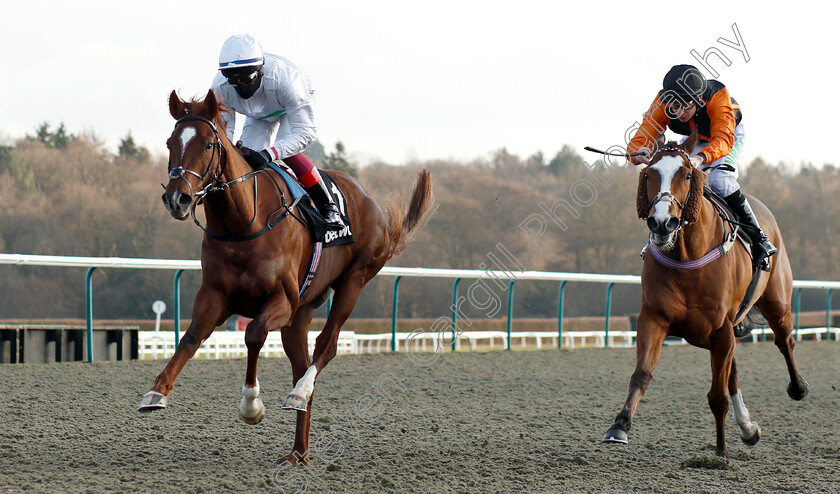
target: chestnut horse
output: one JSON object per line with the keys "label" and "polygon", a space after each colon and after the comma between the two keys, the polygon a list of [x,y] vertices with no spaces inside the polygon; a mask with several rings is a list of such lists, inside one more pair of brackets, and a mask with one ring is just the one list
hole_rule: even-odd
{"label": "chestnut horse", "polygon": [[[182,101],[173,90],[169,100],[170,113],[177,122],[169,140],[169,180],[162,198],[167,210],[176,219],[185,220],[200,199],[204,203],[206,231],[201,250],[202,281],[194,303],[192,321],[172,357],[140,404],[140,412],[163,408],[177,376],[204,341],[234,313],[253,318],[244,334],[248,356],[239,416],[249,424],[259,423],[265,415],[257,375],[257,358],[270,330],[280,329],[285,353],[291,362],[294,386],[281,408],[297,410],[295,439],[292,453],[279,459],[278,463],[308,463],[309,432],[312,397],[317,376],[336,354],[339,330],[350,315],[365,285],[374,277],[388,260],[401,252],[429,217],[433,203],[431,177],[427,170],[419,172],[408,207],[389,205],[384,213],[358,182],[344,172],[328,172],[346,196],[346,211],[354,231],[355,243],[323,249],[319,268],[302,298],[298,293],[308,274],[314,243],[303,221],[297,221],[289,190],[273,169],[254,172],[227,137],[220,116],[223,109],[210,89],[203,101]],[[317,308],[326,301],[330,289],[334,290],[333,302],[325,325],[317,339],[311,361],[308,350],[308,327]]]}
{"label": "chestnut horse", "polygon": [[[631,378],[628,397],[614,424],[602,440],[606,442],[626,443],[633,415],[642,396],[647,390],[666,336],[680,337],[690,344],[710,351],[712,379],[708,402],[716,423],[716,455],[728,457],[725,435],[725,419],[731,402],[742,441],[753,446],[760,438],[760,427],[751,420],[739,388],[734,354],[736,340],[733,327],[741,321],[734,320],[752,277],[752,261],[746,249],[737,246],[712,262],[696,269],[673,269],[662,264],[652,255],[645,255],[642,272],[642,304],[638,320],[636,345],[637,363]],[[696,144],[696,133],[678,147],[672,143],[653,154],[650,165],[640,171],[636,210],[640,218],[646,219],[650,232],[650,248],[678,263],[696,261],[720,246],[728,233],[726,226],[709,200],[703,197],[705,173],[689,164],[689,154]],[[774,341],[784,357],[790,377],[787,392],[792,399],[799,400],[806,396],[810,386],[799,376],[793,356],[792,318],[791,314],[792,272],[779,228],[767,207],[755,198],[749,197],[760,223],[779,250],[772,260],[771,272],[761,272],[750,304],[759,309],[774,333]]]}

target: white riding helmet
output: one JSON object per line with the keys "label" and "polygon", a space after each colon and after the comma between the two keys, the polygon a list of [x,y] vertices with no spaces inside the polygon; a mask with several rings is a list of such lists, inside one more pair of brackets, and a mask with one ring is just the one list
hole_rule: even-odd
{"label": "white riding helmet", "polygon": [[233,35],[225,41],[222,47],[219,58],[219,69],[239,68],[253,66],[262,66],[264,63],[264,54],[260,45],[255,41],[253,37],[247,34]]}

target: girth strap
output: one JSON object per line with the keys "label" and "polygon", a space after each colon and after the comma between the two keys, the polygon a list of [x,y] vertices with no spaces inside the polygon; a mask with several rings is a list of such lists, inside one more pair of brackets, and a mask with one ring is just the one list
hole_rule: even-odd
{"label": "girth strap", "polygon": [[316,242],[313,247],[312,259],[306,276],[299,292],[299,298],[302,299],[310,286],[319,266],[323,246],[323,242]]}

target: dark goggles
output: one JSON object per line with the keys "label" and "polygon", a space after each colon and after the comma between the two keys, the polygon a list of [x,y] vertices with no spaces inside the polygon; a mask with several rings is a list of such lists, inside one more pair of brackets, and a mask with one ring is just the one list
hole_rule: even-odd
{"label": "dark goggles", "polygon": [[231,85],[249,86],[257,80],[261,72],[261,67],[248,67],[244,68],[222,69],[222,74]]}
{"label": "dark goggles", "polygon": [[675,113],[682,110],[687,110],[694,106],[695,102],[690,99],[687,103],[683,103],[678,101],[671,102],[668,106],[671,112]]}

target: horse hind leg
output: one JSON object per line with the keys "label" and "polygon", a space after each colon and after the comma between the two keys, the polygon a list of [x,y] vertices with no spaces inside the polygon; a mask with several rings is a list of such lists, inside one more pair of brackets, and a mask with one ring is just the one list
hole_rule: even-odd
{"label": "horse hind leg", "polygon": [[790,305],[775,299],[768,298],[766,293],[756,304],[762,314],[767,321],[774,333],[774,342],[784,357],[790,378],[787,388],[787,394],[794,400],[802,400],[809,392],[810,386],[799,374],[793,355],[793,351],[795,344],[793,334],[793,317],[790,310]]}
{"label": "horse hind leg", "polygon": [[[294,388],[289,394],[282,408],[305,411],[314,390],[314,386],[317,376],[327,364],[337,354],[337,341],[341,327],[351,313],[362,290],[363,286],[352,282],[344,282],[340,287],[336,288],[332,306],[324,328],[317,338],[311,365],[306,370],[302,378],[297,381]],[[346,279],[355,280],[355,276],[347,276]]]}
{"label": "horse hind leg", "polygon": [[734,420],[739,427],[741,441],[750,446],[754,445],[759,441],[761,434],[761,430],[757,422],[750,420],[749,412],[745,405],[737,380],[737,369],[735,360],[733,357],[729,381],[729,392],[733,415]]}
{"label": "horse hind leg", "polygon": [[[284,349],[290,361],[293,375],[292,379],[293,385],[300,384],[306,374],[311,367],[308,346],[308,331],[311,320],[314,315],[317,304],[311,304],[306,306],[299,308],[290,327],[281,329]],[[276,460],[277,465],[291,465],[300,464],[307,465],[309,461],[309,435],[311,415],[312,391],[308,397],[298,396],[301,401],[287,397],[282,408],[296,410],[296,419],[295,438],[292,452]],[[297,390],[302,394],[306,391]]]}

